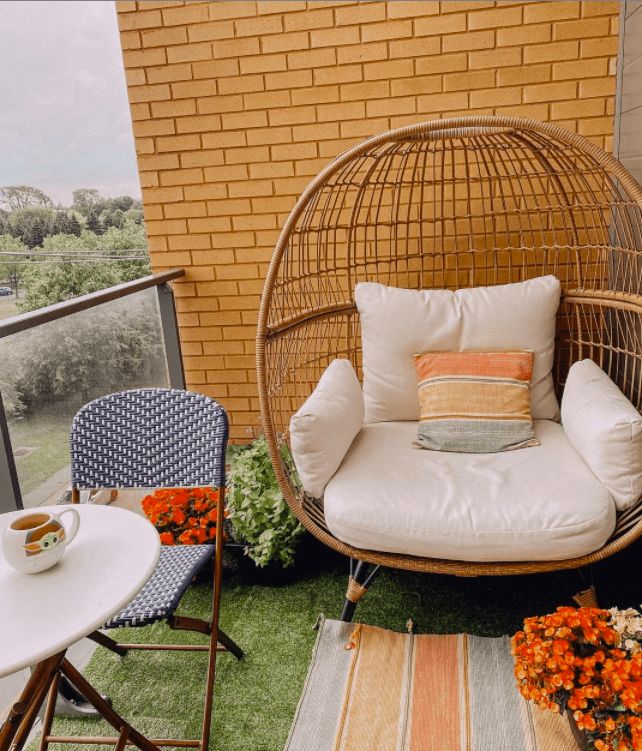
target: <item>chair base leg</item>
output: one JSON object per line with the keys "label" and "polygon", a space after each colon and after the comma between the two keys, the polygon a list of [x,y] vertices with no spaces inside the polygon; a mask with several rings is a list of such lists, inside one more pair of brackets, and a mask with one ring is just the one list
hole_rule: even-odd
{"label": "chair base leg", "polygon": [[363,561],[355,561],[351,558],[350,565],[350,574],[348,584],[341,615],[341,621],[346,622],[351,622],[354,616],[357,604],[362,597],[366,594],[380,567],[378,564],[373,566]]}

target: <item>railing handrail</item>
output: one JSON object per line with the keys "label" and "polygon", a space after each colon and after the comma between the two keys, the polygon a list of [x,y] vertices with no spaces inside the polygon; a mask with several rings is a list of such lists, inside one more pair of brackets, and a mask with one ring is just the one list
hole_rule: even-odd
{"label": "railing handrail", "polygon": [[35,310],[28,312],[0,321],[0,339],[70,315],[138,292],[153,287],[157,287],[185,275],[185,270],[178,268],[149,275],[127,282]]}

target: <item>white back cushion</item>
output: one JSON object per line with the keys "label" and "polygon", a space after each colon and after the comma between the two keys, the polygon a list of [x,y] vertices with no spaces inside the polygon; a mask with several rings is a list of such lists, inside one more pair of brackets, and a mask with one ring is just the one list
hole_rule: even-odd
{"label": "white back cushion", "polygon": [[364,420],[364,406],[361,387],[351,362],[344,359],[335,359],[324,372],[314,391],[290,420],[290,443],[292,456],[304,489],[310,495],[317,498],[322,497],[326,485],[338,468],[356,436],[362,428]]}
{"label": "white back cushion", "polygon": [[563,426],[569,440],[593,472],[609,491],[620,511],[630,508],[642,495],[642,416],[603,370],[591,360],[584,360],[576,363],[570,368],[562,398],[561,410]]}
{"label": "white back cushion", "polygon": [[366,423],[399,420],[419,420],[419,404],[413,354],[429,351],[500,350],[532,350],[535,356],[531,388],[531,404],[533,419],[559,420],[559,408],[554,390],[551,372],[553,363],[556,315],[560,298],[560,283],[555,276],[544,276],[521,283],[457,290],[432,290],[418,291],[388,287],[375,283],[359,283],[355,290],[355,301],[360,314],[362,333],[365,415]]}

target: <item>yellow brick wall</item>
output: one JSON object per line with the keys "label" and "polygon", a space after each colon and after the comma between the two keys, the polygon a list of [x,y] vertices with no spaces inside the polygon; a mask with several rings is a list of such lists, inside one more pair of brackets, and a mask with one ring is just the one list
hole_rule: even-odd
{"label": "yellow brick wall", "polygon": [[256,428],[258,407],[254,367],[254,336],[258,302],[264,276],[279,229],[304,186],[329,160],[361,139],[382,130],[426,119],[473,113],[519,115],[558,122],[610,149],[612,140],[617,40],[618,2],[522,2],[396,1],[388,2],[221,1],[217,2],[117,2],[117,8],[153,269],[183,266],[188,276],[175,285],[188,387],[220,399],[232,415],[232,439],[246,440]]}

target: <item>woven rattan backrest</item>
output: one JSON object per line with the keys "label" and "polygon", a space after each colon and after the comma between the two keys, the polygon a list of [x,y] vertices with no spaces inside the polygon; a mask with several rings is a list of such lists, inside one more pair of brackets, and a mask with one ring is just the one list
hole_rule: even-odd
{"label": "woven rattan backrest", "polygon": [[270,266],[261,303],[257,341],[258,378],[262,420],[269,442],[286,432],[290,416],[313,390],[322,371],[334,357],[349,357],[359,369],[361,357],[359,318],[354,305],[354,288],[359,281],[375,281],[392,286],[419,289],[442,288],[453,289],[515,282],[551,273],[561,280],[565,299],[560,308],[554,373],[559,394],[570,364],[578,359],[592,358],[605,369],[639,409],[642,402],[642,189],[617,160],[583,137],[554,125],[520,118],[478,116],[421,123],[374,136],[336,158],[308,186],[285,223]]}
{"label": "woven rattan backrest", "polygon": [[72,486],[78,488],[140,488],[222,486],[225,480],[225,456],[228,434],[228,420],[225,410],[215,401],[202,395],[174,389],[138,389],[111,394],[88,403],[74,417],[70,434]]}

